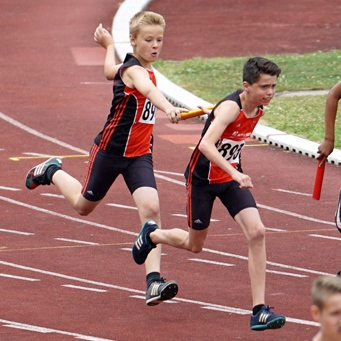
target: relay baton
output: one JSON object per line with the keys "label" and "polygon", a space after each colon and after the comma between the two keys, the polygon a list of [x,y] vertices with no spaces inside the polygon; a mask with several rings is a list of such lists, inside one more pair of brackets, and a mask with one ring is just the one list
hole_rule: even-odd
{"label": "relay baton", "polygon": [[320,198],[322,187],[323,179],[325,168],[326,161],[320,168],[320,165],[322,161],[322,159],[320,159],[318,163],[317,168],[314,186],[312,198],[317,200],[321,199]]}
{"label": "relay baton", "polygon": [[[181,115],[181,120],[185,120],[191,118],[203,115],[204,114],[203,110],[199,109],[195,110],[194,110],[186,112],[182,112]],[[210,106],[205,109],[213,109],[214,107],[215,106]]]}

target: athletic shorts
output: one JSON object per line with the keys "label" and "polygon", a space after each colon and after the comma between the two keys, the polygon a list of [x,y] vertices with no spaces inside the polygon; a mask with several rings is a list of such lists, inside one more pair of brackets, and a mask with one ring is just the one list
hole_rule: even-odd
{"label": "athletic shorts", "polygon": [[109,153],[101,149],[95,144],[92,148],[90,153],[86,179],[85,179],[82,190],[82,194],[84,198],[90,201],[98,201],[103,199],[109,189],[119,175],[122,174],[126,184],[132,194],[137,189],[141,187],[151,187],[156,189],[156,185],[153,168],[152,154],[147,154],[137,157],[130,158],[113,156]]}
{"label": "athletic shorts", "polygon": [[188,224],[189,227],[195,230],[202,230],[207,228],[210,224],[211,215],[215,198],[218,197],[229,212],[233,219],[242,209],[253,207],[257,208],[256,203],[249,189],[239,189],[239,183],[235,181],[228,182],[219,184],[209,184],[201,186],[196,186],[191,184],[187,184],[187,201],[186,205]]}

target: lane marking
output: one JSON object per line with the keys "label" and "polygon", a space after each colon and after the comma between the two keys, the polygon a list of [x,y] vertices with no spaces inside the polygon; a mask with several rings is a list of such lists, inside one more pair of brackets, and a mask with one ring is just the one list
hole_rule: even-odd
{"label": "lane marking", "polygon": [[[266,260],[266,264],[284,268],[295,270],[303,272],[306,272],[318,275],[331,276],[335,276],[335,274],[333,274],[307,269],[289,265],[267,261]],[[203,247],[203,251],[211,253],[235,258],[248,261],[248,257],[239,255],[232,254],[220,251],[204,248]]]}
{"label": "lane marking", "polygon": [[[0,264],[29,271],[35,272],[43,274],[75,281],[91,284],[98,286],[102,286],[110,288],[124,291],[134,293],[140,295],[145,295],[144,291],[119,286],[80,278],[66,275],[49,271],[39,269],[21,265],[3,261],[0,261]],[[251,314],[251,311],[243,309],[214,304],[205,302],[187,299],[175,297],[173,300],[181,302],[193,304],[202,306],[207,307],[211,307],[223,309],[226,311],[244,315],[247,314]],[[286,318],[287,321],[306,325],[311,325],[312,322],[304,320],[292,318]]]}
{"label": "lane marking", "polygon": [[27,126],[19,122],[0,112],[0,118],[1,118],[11,124],[23,130],[36,136],[58,145],[78,152],[82,154],[88,154],[88,151],[75,147],[69,144],[63,142],[51,137],[41,133],[34,129],[30,128]]}
{"label": "lane marking", "polygon": [[14,200],[1,196],[0,195],[0,200],[1,200],[17,205],[37,211],[55,216],[70,220],[76,222],[89,225],[106,229],[117,232],[120,232],[125,234],[137,236],[139,234],[137,233],[112,227],[106,225],[88,221],[82,219],[76,218],[62,214],[52,211],[47,210],[36,206],[31,205],[21,202]]}
{"label": "lane marking", "polygon": [[53,239],[63,241],[70,242],[83,244],[92,245],[99,245],[99,243],[89,242],[84,241],[76,240],[61,238],[55,238]]}
{"label": "lane marking", "polygon": [[257,203],[257,206],[261,208],[276,212],[284,214],[298,218],[302,219],[319,223],[331,225],[335,225],[335,223],[333,222],[328,222],[326,221],[313,218],[299,214],[287,211],[272,207],[264,205]]}
{"label": "lane marking", "polygon": [[[139,234],[125,230],[119,229],[105,225],[87,221],[82,219],[74,218],[69,216],[44,209],[17,201],[4,197],[0,196],[0,200],[2,200],[21,206],[41,212],[45,213],[64,218],[70,220],[93,226],[99,227],[126,234],[137,236]],[[292,266],[267,261],[267,264],[290,269],[321,275],[334,276],[334,275],[323,272]],[[209,252],[217,254],[224,255],[245,260],[248,260],[248,257],[237,255],[232,254],[224,252],[204,248],[203,251]]]}
{"label": "lane marking", "polygon": [[310,196],[313,194],[304,193],[293,191],[286,190],[282,189],[273,189],[271,190],[276,191],[283,192],[293,194],[306,196]]}
{"label": "lane marking", "polygon": [[180,176],[184,177],[184,174],[183,173],[179,173],[166,171],[154,170],[154,172],[164,174],[173,175]]}
{"label": "lane marking", "polygon": [[66,198],[62,195],[60,195],[49,193],[42,193],[39,195],[46,196],[60,198],[64,199]]}
{"label": "lane marking", "polygon": [[31,235],[35,235],[34,233],[24,232],[12,230],[2,229],[0,229],[0,232],[14,233],[14,234],[29,235],[27,236]]}
{"label": "lane marking", "polygon": [[5,277],[9,278],[22,280],[29,281],[40,281],[40,279],[26,278],[28,277],[17,276],[1,273],[0,274],[1,277]]}
{"label": "lane marking", "polygon": [[92,288],[79,286],[71,285],[62,285],[60,286],[76,289],[88,291],[101,292],[108,292],[107,290]]}
{"label": "lane marking", "polygon": [[232,264],[220,262],[213,261],[202,259],[190,258],[192,259],[188,259],[188,260],[193,261],[205,263],[216,265],[225,266],[230,266],[228,267],[235,266],[235,264]]}
{"label": "lane marking", "polygon": [[4,190],[13,191],[21,191],[21,189],[14,188],[8,187],[0,186],[0,189]]}
{"label": "lane marking", "polygon": [[157,178],[159,178],[165,180],[169,182],[185,186],[185,182],[180,181],[164,176],[156,173],[156,174],[153,175]]}
{"label": "lane marking", "polygon": [[[53,156],[47,156],[44,155],[40,156],[32,156],[14,157],[9,157],[10,160],[14,161],[18,161],[26,159],[44,159],[52,157]],[[86,154],[80,154],[82,155],[76,154],[78,155],[63,155],[58,157],[63,158],[72,158],[83,157],[87,157],[90,155]]]}
{"label": "lane marking", "polygon": [[138,210],[138,208],[136,207],[124,205],[109,203],[108,203],[105,205],[112,206],[122,208],[130,209],[134,210]]}
{"label": "lane marking", "polygon": [[271,273],[282,275],[290,276],[295,277],[302,278],[306,278],[310,276],[297,274],[284,272],[279,271],[269,270],[267,268],[266,272]]}
{"label": "lane marking", "polygon": [[311,234],[308,236],[322,238],[326,239],[337,240],[339,240],[340,242],[341,238],[336,237],[326,236],[315,234]]}
{"label": "lane marking", "polygon": [[72,336],[78,339],[90,341],[115,341],[111,339],[107,339],[91,336],[75,333],[63,331],[49,328],[37,326],[11,321],[0,319],[0,323],[2,323],[4,327],[6,327],[18,329],[25,330],[33,332],[37,332],[45,334],[54,333],[64,335]]}

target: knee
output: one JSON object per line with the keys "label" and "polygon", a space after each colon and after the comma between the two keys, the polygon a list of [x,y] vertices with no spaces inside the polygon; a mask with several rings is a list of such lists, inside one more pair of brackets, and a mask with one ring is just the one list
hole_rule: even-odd
{"label": "knee", "polygon": [[154,202],[150,203],[147,203],[149,204],[142,208],[143,211],[143,215],[149,219],[157,220],[158,217],[159,219],[160,213],[160,208],[158,203]]}
{"label": "knee", "polygon": [[203,249],[203,245],[189,245],[189,246],[188,250],[193,253],[200,253]]}
{"label": "knee", "polygon": [[81,216],[87,216],[94,210],[92,209],[88,209],[81,207],[77,207],[76,209],[77,213]]}
{"label": "knee", "polygon": [[260,242],[264,241],[265,237],[265,227],[261,224],[260,224],[251,229],[251,231],[249,231],[249,242]]}

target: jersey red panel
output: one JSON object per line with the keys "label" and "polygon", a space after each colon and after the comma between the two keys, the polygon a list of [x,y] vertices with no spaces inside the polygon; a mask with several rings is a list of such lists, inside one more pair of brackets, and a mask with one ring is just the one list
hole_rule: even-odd
{"label": "jersey red panel", "polygon": [[[95,143],[102,149],[107,151],[116,156],[134,157],[146,154],[151,153],[152,149],[152,133],[155,122],[155,114],[156,108],[149,100],[136,90],[125,85],[122,79],[122,74],[125,69],[133,65],[137,65],[142,67],[138,60],[132,55],[127,55],[126,59],[116,75],[114,80],[114,84],[113,88],[114,96],[111,109],[103,129],[95,139]],[[156,78],[152,71],[147,70],[151,81],[156,87]]]}
{"label": "jersey red panel", "polygon": [[[250,118],[246,117],[241,106],[239,94],[243,91],[239,90],[221,100],[217,105],[224,101],[229,100],[235,101],[239,105],[240,111],[236,120],[227,126],[220,139],[216,142],[216,147],[225,160],[229,162],[233,167],[242,172],[241,165],[241,151],[245,144],[245,139],[250,136],[263,113],[263,108],[259,107],[258,111],[254,117]],[[200,151],[198,147],[200,143],[200,140],[191,157],[190,162],[185,173],[188,183],[192,183],[195,185],[221,183],[232,181],[231,176],[206,158]],[[201,139],[205,134],[210,125],[214,120],[214,109],[213,109],[207,120],[202,135]]]}

